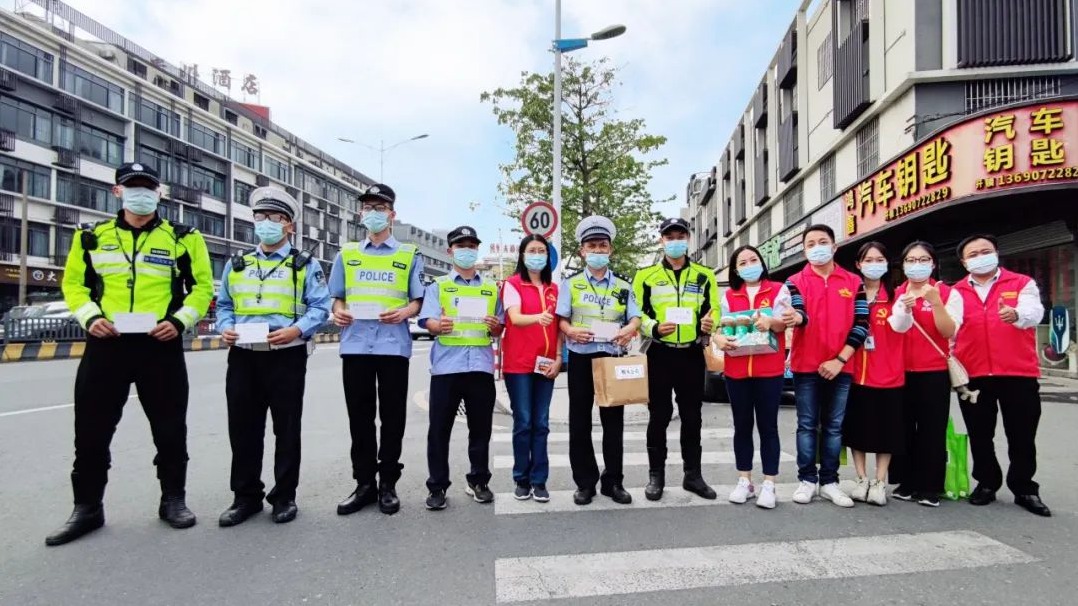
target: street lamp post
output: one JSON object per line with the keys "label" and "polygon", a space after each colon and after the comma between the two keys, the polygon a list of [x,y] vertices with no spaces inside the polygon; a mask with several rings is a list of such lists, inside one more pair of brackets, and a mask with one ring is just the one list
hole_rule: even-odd
{"label": "street lamp post", "polygon": [[[553,47],[555,58],[554,69],[553,132],[553,168],[552,201],[558,221],[558,225],[551,239],[552,246],[564,257],[562,246],[562,121],[561,116],[562,94],[562,54],[587,47],[589,40],[599,41],[616,37],[627,31],[624,25],[612,25],[594,33],[588,38],[577,38],[565,39],[561,38],[561,0],[555,0],[555,36]],[[560,278],[560,270],[555,268],[556,278]]]}
{"label": "street lamp post", "polygon": [[338,138],[339,141],[365,147],[374,151],[379,152],[380,158],[380,162],[379,183],[384,182],[384,159],[386,152],[390,151],[395,148],[410,142],[422,139],[428,138],[429,134],[424,133],[404,140],[387,147],[384,144],[384,140],[380,140],[380,146],[376,148],[348,138]]}

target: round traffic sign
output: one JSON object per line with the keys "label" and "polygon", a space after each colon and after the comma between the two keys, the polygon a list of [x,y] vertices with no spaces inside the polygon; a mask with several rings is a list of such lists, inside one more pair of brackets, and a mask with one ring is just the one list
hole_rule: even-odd
{"label": "round traffic sign", "polygon": [[549,255],[550,259],[549,264],[551,271],[556,271],[559,261],[559,256],[557,248],[551,243],[549,250]]}
{"label": "round traffic sign", "polygon": [[525,233],[542,235],[544,238],[548,238],[554,234],[558,225],[558,215],[551,203],[544,201],[535,201],[527,206],[522,214],[521,221]]}

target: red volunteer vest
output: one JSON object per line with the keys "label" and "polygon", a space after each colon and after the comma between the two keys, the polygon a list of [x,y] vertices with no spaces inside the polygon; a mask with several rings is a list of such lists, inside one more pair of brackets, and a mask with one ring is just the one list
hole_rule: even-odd
{"label": "red volunteer vest", "polygon": [[[770,354],[742,356],[725,356],[724,375],[733,379],[779,377],[785,374],[785,331],[777,334],[779,348],[777,352]],[[731,312],[738,312],[772,306],[782,286],[779,282],[761,281],[760,288],[750,305],[747,289],[744,285],[737,291],[726,289],[724,295]]]}
{"label": "red volunteer vest", "polygon": [[[502,372],[507,373],[531,374],[534,370],[536,358],[540,356],[554,359],[558,357],[557,346],[558,326],[557,319],[549,326],[545,328],[538,324],[522,327],[514,325],[507,313],[505,330],[501,346],[503,351]],[[558,288],[556,284],[544,285],[542,292],[530,282],[524,282],[517,273],[505,281],[514,287],[520,295],[521,299],[520,313],[529,315],[538,314],[548,311],[554,313],[558,296]]]}
{"label": "red volunteer vest", "polygon": [[1036,328],[1019,329],[1002,321],[998,316],[999,300],[1012,307],[1016,306],[1019,293],[1032,279],[1027,276],[1003,269],[983,302],[969,282],[969,276],[962,279],[952,287],[962,295],[965,309],[963,323],[956,336],[954,354],[965,367],[971,377],[1014,376],[1039,378],[1040,372],[1036,343]]}
{"label": "red volunteer vest", "polygon": [[[808,318],[808,323],[795,328],[793,344],[791,348],[791,371],[803,373],[816,373],[823,362],[833,359],[840,353],[853,326],[856,294],[861,285],[861,278],[836,265],[834,272],[826,280],[814,272],[811,265],[806,265],[803,270],[790,278],[802,296]],[[851,372],[851,367],[848,362],[842,372]]]}
{"label": "red volunteer vest", "polygon": [[878,292],[876,301],[869,304],[870,316],[869,333],[875,348],[870,351],[866,345],[854,353],[851,360],[853,380],[858,385],[875,388],[894,388],[904,386],[905,376],[905,348],[906,336],[893,330],[889,322],[893,302],[887,298],[887,293],[882,289]]}
{"label": "red volunteer vest", "polygon": [[[906,369],[912,372],[947,371],[947,361],[916,327],[911,327],[909,331],[905,333]],[[925,330],[940,350],[946,353],[950,351],[950,344],[948,339],[942,337],[936,327],[933,311],[930,304],[922,298],[917,299],[911,312],[915,321]],[[929,280],[939,288],[941,300],[946,304],[952,288],[941,282]],[[896,292],[896,298],[900,297],[907,292],[909,283],[907,280]]]}

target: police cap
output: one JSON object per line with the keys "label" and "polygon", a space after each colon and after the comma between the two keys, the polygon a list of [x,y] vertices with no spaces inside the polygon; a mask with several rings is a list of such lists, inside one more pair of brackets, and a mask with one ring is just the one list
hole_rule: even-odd
{"label": "police cap", "polygon": [[160,185],[160,180],[157,172],[150,166],[135,162],[137,163],[125,163],[116,169],[115,174],[115,182],[119,185],[125,185],[134,180],[151,181],[154,189]]}
{"label": "police cap", "polygon": [[617,233],[616,228],[611,220],[602,216],[594,215],[582,219],[578,225],[576,231],[576,239],[581,243],[593,239],[607,239],[613,242]]}

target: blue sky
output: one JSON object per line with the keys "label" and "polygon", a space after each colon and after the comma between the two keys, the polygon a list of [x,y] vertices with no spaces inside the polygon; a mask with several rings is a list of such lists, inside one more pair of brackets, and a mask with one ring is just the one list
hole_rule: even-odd
{"label": "blue sky", "polygon": [[[378,174],[378,153],[336,141],[343,136],[377,147],[382,139],[387,145],[426,132],[431,137],[399,147],[385,156],[385,181],[397,191],[400,219],[430,229],[472,224],[488,242],[497,241],[499,227],[506,242],[516,241],[516,222],[497,209],[498,164],[512,158],[512,132],[496,124],[489,106],[478,102],[480,92],[518,83],[520,72],[550,69],[554,14],[554,0],[429,0],[340,2],[336,0],[142,0],[133,12],[131,0],[66,0],[71,5],[177,65],[196,62],[203,79],[209,80],[213,67],[259,75],[262,103],[271,106],[275,122],[375,178]],[[650,190],[656,199],[677,195],[677,203],[656,207],[663,214],[677,213],[689,174],[712,167],[799,6],[801,0],[563,0],[563,37],[582,36],[614,22],[628,26],[626,35],[576,52],[579,58],[607,56],[619,67],[623,85],[617,94],[618,112],[647,120],[648,131],[670,138],[663,152],[671,164],[657,171]],[[477,212],[467,210],[472,201],[482,204]]]}

